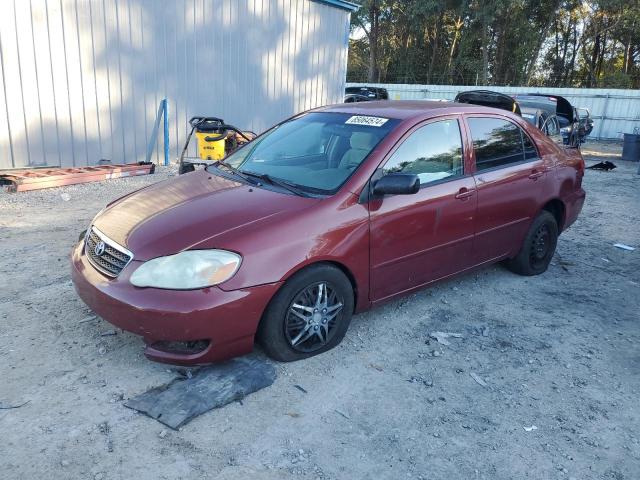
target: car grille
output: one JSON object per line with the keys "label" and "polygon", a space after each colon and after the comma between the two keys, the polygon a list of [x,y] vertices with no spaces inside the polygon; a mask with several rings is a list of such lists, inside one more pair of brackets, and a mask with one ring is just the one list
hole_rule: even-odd
{"label": "car grille", "polygon": [[96,228],[92,227],[88,232],[85,238],[85,253],[89,261],[97,270],[106,275],[112,277],[116,277],[133,258],[133,254],[126,249],[110,239]]}

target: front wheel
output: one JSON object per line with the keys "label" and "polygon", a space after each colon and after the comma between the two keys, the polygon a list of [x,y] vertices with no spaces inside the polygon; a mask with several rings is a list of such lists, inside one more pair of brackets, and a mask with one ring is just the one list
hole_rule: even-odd
{"label": "front wheel", "polygon": [[288,280],[271,301],[259,326],[257,337],[265,352],[271,357],[280,361],[293,361],[319,354],[336,346],[343,338],[348,328],[352,315],[354,304],[354,292],[350,281],[341,270],[331,265],[324,264],[312,266],[296,274]]}
{"label": "front wheel", "polygon": [[506,266],[512,271],[521,275],[530,276],[541,274],[546,271],[556,249],[558,234],[558,226],[555,218],[549,211],[541,211],[532,223],[519,252],[514,258],[507,261]]}

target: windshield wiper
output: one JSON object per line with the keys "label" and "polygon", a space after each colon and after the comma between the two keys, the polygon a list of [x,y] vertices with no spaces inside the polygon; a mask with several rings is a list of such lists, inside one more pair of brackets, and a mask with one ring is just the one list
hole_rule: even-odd
{"label": "windshield wiper", "polygon": [[252,184],[256,185],[256,182],[254,181],[248,176],[236,168],[228,164],[219,161],[214,164],[215,168],[221,169],[221,167],[224,167],[232,173],[237,176],[241,178],[246,182]]}
{"label": "windshield wiper", "polygon": [[241,171],[245,174],[262,180],[285,189],[299,196],[307,197],[311,196],[306,192],[292,184],[286,181],[269,175],[265,173],[259,173],[248,171]]}

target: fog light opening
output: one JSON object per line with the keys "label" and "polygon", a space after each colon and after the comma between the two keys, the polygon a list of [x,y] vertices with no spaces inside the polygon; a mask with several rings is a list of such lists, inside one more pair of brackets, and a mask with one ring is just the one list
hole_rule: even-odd
{"label": "fog light opening", "polygon": [[151,348],[167,353],[180,354],[196,354],[202,352],[207,349],[210,343],[210,340],[194,340],[192,341],[159,341],[152,344]]}

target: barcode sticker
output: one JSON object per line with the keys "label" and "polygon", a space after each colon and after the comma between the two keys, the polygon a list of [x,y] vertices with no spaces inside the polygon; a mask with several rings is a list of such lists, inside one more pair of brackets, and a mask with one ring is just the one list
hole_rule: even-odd
{"label": "barcode sticker", "polygon": [[349,118],[345,123],[346,124],[363,125],[367,126],[380,127],[384,125],[388,120],[387,118],[376,117],[370,116],[363,116],[357,115]]}

